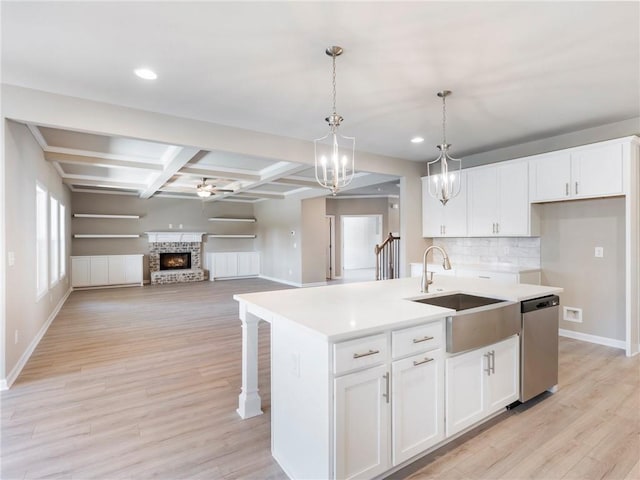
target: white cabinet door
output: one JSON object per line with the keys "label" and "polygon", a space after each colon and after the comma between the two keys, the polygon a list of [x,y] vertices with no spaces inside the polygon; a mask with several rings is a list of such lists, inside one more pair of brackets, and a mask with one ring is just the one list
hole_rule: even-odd
{"label": "white cabinet door", "polygon": [[588,197],[623,194],[623,155],[622,144],[598,146],[590,148],[585,148],[572,153],[571,157],[572,179],[572,194],[576,197]]}
{"label": "white cabinet door", "polygon": [[451,357],[446,360],[446,386],[445,390],[446,414],[446,433],[448,437],[471,426],[515,401],[519,398],[519,336],[514,336],[490,346]]}
{"label": "white cabinet door", "polygon": [[490,375],[487,376],[488,386],[486,390],[488,396],[487,401],[487,414],[493,413],[519,399],[519,337],[515,336],[492,346],[490,351],[491,369]]}
{"label": "white cabinet door", "polygon": [[215,278],[233,277],[238,276],[238,256],[236,252],[220,252],[214,254],[214,261],[213,269]]}
{"label": "white cabinet door", "polygon": [[379,366],[338,378],[334,380],[335,415],[335,474],[338,479],[372,478],[388,470],[390,466],[389,455],[389,413],[390,407],[388,392],[389,373],[385,366]]}
{"label": "white cabinet door", "polygon": [[485,415],[485,392],[486,384],[484,377],[488,368],[489,357],[484,350],[476,350],[446,359],[446,385],[445,392],[446,414],[446,435],[450,436],[472,425],[482,419]]}
{"label": "white cabinet door", "polygon": [[237,265],[238,272],[238,276],[254,276],[259,274],[260,269],[259,256],[258,252],[238,252],[237,256],[238,267]]}
{"label": "white cabinet door", "polygon": [[529,164],[530,170],[530,198],[531,202],[562,200],[569,198],[570,193],[571,171],[571,160],[569,152],[559,152],[537,157],[531,159]]}
{"label": "white cabinet door", "polygon": [[125,256],[119,255],[112,256],[108,256],[108,284],[126,284],[126,263]]}
{"label": "white cabinet door", "polygon": [[125,283],[138,283],[142,284],[143,280],[143,255],[125,255]]}
{"label": "white cabinet door", "polygon": [[428,193],[428,185],[429,177],[422,177],[422,210],[423,232],[423,237],[430,238],[443,236],[443,209],[440,202]]}
{"label": "white cabinet door", "polygon": [[91,284],[90,279],[90,257],[72,257],[71,262],[71,274],[72,286],[75,287],[89,286]]}
{"label": "white cabinet door", "polygon": [[108,256],[91,256],[90,259],[90,286],[109,285],[109,275]]}
{"label": "white cabinet door", "polygon": [[443,206],[440,201],[434,198],[429,195],[428,187],[429,177],[422,177],[422,207],[423,229],[423,237],[462,237],[467,235],[467,174],[463,171],[461,175],[461,189],[459,195],[449,200],[447,204]]}
{"label": "white cabinet door", "polygon": [[444,385],[444,368],[441,348],[393,362],[392,367],[392,423],[393,465],[397,465],[427,449],[440,441],[444,438],[444,411],[443,407]]}
{"label": "white cabinet door", "polygon": [[496,205],[499,212],[499,216],[496,221],[496,234],[503,236],[524,236],[531,235],[530,218],[529,188],[528,165],[525,161],[511,162],[496,167],[497,175],[497,196]]}
{"label": "white cabinet door", "polygon": [[494,165],[470,170],[467,176],[468,183],[469,207],[468,215],[469,235],[485,237],[495,235],[498,218],[498,196],[497,169]]}

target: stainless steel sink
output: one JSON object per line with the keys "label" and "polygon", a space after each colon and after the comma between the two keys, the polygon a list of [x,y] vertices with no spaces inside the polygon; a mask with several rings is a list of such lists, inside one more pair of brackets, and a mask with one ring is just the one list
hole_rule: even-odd
{"label": "stainless steel sink", "polygon": [[465,310],[498,303],[506,301],[504,300],[487,297],[483,297],[461,293],[456,293],[454,294],[445,295],[412,300],[416,302],[453,309],[457,311]]}
{"label": "stainless steel sink", "polygon": [[418,299],[412,301],[453,309],[460,312],[446,318],[446,348],[448,353],[455,353],[487,346],[521,332],[520,303],[487,297],[483,297],[461,293],[452,294]]}

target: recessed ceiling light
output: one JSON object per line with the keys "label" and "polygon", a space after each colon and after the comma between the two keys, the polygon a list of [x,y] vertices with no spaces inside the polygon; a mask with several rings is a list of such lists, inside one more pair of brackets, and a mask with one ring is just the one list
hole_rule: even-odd
{"label": "recessed ceiling light", "polygon": [[134,70],[134,73],[139,77],[143,79],[149,80],[153,80],[157,79],[157,74],[153,71],[149,69],[145,68],[139,68]]}
{"label": "recessed ceiling light", "polygon": [[412,137],[411,142],[415,144],[424,142],[424,138],[422,137],[417,136],[413,138]]}

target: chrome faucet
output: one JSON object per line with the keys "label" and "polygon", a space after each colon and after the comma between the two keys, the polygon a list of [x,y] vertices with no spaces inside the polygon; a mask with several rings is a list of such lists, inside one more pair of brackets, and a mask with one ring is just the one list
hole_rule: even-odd
{"label": "chrome faucet", "polygon": [[435,249],[441,252],[443,256],[443,267],[446,271],[451,269],[451,264],[448,255],[443,248],[433,245],[426,248],[423,255],[423,267],[421,283],[421,293],[428,293],[428,286],[433,283],[432,276],[434,272],[427,272],[427,258],[428,254],[431,250]]}

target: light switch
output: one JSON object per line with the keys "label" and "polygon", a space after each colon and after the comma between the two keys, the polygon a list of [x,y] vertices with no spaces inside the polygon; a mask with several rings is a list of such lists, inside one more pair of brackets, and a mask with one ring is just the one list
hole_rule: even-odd
{"label": "light switch", "polygon": [[8,252],[8,266],[14,266],[15,264],[15,252]]}
{"label": "light switch", "polygon": [[603,258],[604,256],[604,251],[603,247],[595,247],[595,249],[594,256],[597,258]]}

